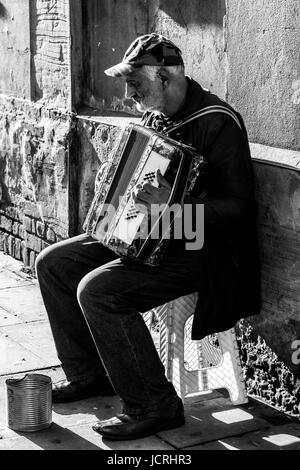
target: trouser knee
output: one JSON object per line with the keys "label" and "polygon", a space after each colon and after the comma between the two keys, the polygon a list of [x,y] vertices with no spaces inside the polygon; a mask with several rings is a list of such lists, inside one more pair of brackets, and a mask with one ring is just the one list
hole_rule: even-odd
{"label": "trouser knee", "polygon": [[[89,283],[87,279],[88,277],[89,276],[85,276],[79,283],[77,289],[77,300],[80,306],[85,310],[86,310],[92,300],[92,294],[89,289]],[[100,295],[101,298],[101,296],[100,287],[99,289],[98,296]]]}
{"label": "trouser knee", "polygon": [[81,279],[78,285],[77,290],[77,300],[79,304],[83,310],[88,315],[96,308],[99,316],[103,310],[104,312],[110,313],[116,302],[116,298],[114,294],[113,284],[112,286],[110,282],[108,284],[105,274],[99,275],[94,277],[93,273],[89,273]]}
{"label": "trouser knee", "polygon": [[49,270],[50,266],[54,267],[57,263],[57,256],[55,252],[55,249],[53,249],[53,245],[46,248],[40,252],[36,259],[35,264],[35,271],[38,277],[45,275]]}

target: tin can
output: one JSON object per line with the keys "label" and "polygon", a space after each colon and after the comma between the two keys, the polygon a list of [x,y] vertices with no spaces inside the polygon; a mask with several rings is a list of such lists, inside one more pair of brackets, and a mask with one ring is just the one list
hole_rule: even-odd
{"label": "tin can", "polygon": [[15,431],[26,432],[33,432],[48,428],[52,423],[52,383],[51,378],[45,375],[31,373],[33,374],[27,374],[21,379],[6,379],[7,393],[7,417],[8,427]]}

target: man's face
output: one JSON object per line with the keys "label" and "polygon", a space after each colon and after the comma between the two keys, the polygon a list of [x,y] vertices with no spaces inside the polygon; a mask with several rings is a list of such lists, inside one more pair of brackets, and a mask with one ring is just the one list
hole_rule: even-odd
{"label": "man's face", "polygon": [[134,100],[137,106],[137,110],[141,112],[150,111],[159,111],[164,112],[166,100],[162,82],[158,75],[150,78],[141,68],[140,70],[135,71],[126,77],[126,97]]}

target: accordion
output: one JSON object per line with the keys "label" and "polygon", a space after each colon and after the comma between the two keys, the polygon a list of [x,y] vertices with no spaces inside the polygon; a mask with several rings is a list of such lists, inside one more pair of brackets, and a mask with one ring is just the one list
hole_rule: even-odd
{"label": "accordion", "polygon": [[164,224],[160,224],[164,214],[163,209],[157,216],[153,224],[153,216],[144,211],[140,211],[131,196],[134,187],[146,181],[157,187],[158,185],[155,175],[157,168],[171,186],[170,196],[165,208],[181,206],[185,195],[191,193],[197,179],[197,189],[199,185],[199,177],[203,182],[203,190],[206,163],[204,158],[198,154],[192,147],[178,142],[167,136],[157,133],[152,129],[131,123],[125,127],[121,133],[117,144],[109,161],[105,162],[100,179],[97,183],[94,197],[83,226],[86,232],[122,257],[130,258],[152,266],[159,265],[172,237],[172,224],[177,213],[173,212],[168,225],[159,230],[157,228]]}

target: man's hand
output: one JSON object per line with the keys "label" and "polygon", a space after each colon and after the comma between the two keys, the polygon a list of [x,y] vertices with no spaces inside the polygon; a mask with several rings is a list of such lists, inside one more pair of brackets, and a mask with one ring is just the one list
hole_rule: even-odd
{"label": "man's hand", "polygon": [[162,204],[166,204],[169,198],[171,191],[171,187],[165,178],[161,174],[160,170],[156,170],[156,176],[159,186],[158,188],[149,183],[138,184],[132,191],[132,197],[136,205],[141,205],[145,210],[145,206],[149,212],[152,204],[160,205]]}

